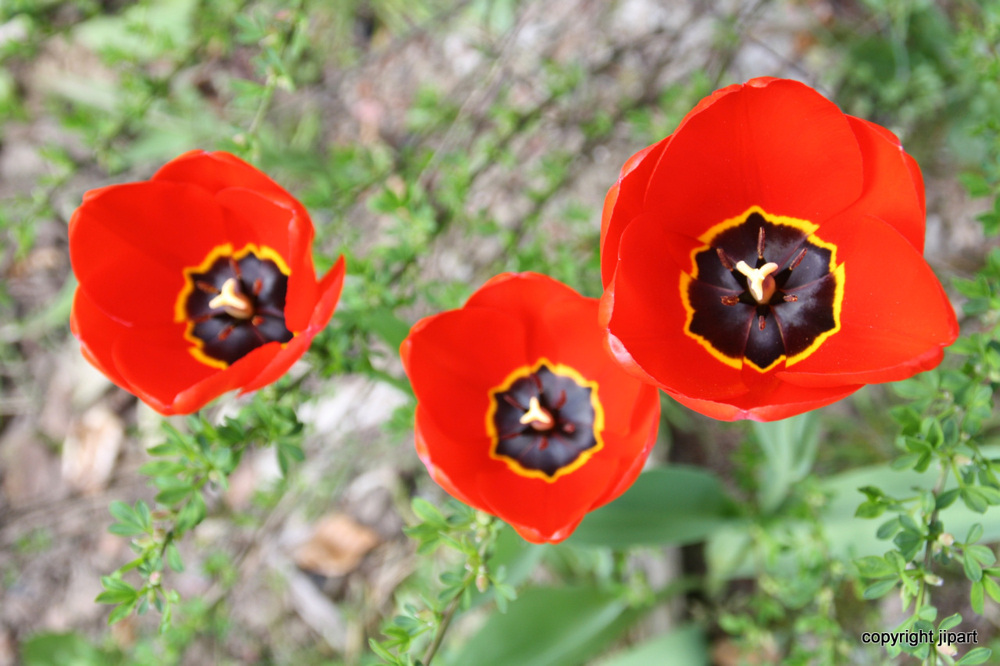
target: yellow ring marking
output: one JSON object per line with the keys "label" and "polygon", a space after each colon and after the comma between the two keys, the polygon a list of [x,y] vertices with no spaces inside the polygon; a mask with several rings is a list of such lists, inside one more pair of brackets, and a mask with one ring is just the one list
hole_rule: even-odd
{"label": "yellow ring marking", "polygon": [[[550,483],[580,468],[604,446],[603,433],[605,422],[604,410],[598,397],[598,382],[587,380],[575,369],[563,364],[554,364],[544,356],[530,366],[520,366],[508,375],[500,385],[489,390],[489,406],[485,417],[487,432],[491,440],[489,457],[504,462],[512,472],[523,477],[540,479]],[[551,476],[540,470],[527,469],[514,459],[496,452],[500,440],[493,420],[497,411],[495,395],[508,391],[514,382],[537,372],[544,364],[555,374],[569,378],[582,387],[591,389],[590,399],[594,412],[594,421],[592,428],[596,444],[582,452],[572,463],[560,468]]]}
{"label": "yellow ring marking", "polygon": [[231,257],[237,261],[252,253],[259,258],[271,260],[286,277],[290,275],[290,271],[283,257],[270,247],[249,243],[235,253],[231,242],[214,247],[199,265],[183,269],[185,283],[175,303],[174,319],[176,323],[188,322],[183,337],[193,345],[188,350],[198,361],[215,368],[224,369],[231,365],[224,361],[210,357],[203,352],[204,342],[193,334],[194,322],[187,319],[186,303],[195,286],[190,275],[207,272],[220,257]]}
{"label": "yellow ring marking", "polygon": [[[836,256],[837,248],[835,244],[824,241],[813,234],[820,226],[808,221],[795,218],[768,214],[761,207],[753,205],[740,215],[728,219],[713,226],[698,238],[704,245],[692,250],[690,254],[692,269],[692,275],[682,272],[680,281],[681,301],[686,313],[684,332],[708,351],[714,358],[727,365],[739,370],[746,364],[755,370],[762,373],[769,371],[784,360],[786,367],[796,364],[811,355],[828,338],[839,331],[845,280],[845,263],[837,267]],[[833,306],[834,327],[828,331],[819,334],[812,344],[801,352],[790,357],[783,354],[765,368],[761,368],[744,356],[736,358],[725,355],[714,348],[709,340],[691,331],[690,327],[695,313],[688,296],[688,288],[692,280],[697,278],[698,268],[696,259],[697,255],[711,248],[711,241],[724,231],[743,224],[752,213],[758,213],[768,222],[774,225],[790,226],[805,232],[807,241],[812,244],[830,250],[829,272],[835,276],[835,292]]]}

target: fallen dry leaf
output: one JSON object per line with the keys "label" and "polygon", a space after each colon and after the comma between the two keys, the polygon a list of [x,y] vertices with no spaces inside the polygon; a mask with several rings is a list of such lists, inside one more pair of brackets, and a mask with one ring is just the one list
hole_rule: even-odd
{"label": "fallen dry leaf", "polygon": [[294,558],[296,565],[302,569],[330,577],[347,575],[359,565],[365,554],[379,543],[379,537],[372,529],[360,524],[345,514],[333,513],[322,518],[315,526],[311,537],[295,551]]}

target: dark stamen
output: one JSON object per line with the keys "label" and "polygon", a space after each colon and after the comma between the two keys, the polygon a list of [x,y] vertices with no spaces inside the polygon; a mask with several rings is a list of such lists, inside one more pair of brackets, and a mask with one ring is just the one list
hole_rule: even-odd
{"label": "dark stamen", "polygon": [[206,293],[213,294],[218,294],[220,290],[210,283],[203,281],[199,280],[195,282],[195,286],[200,290]]}
{"label": "dark stamen", "polygon": [[264,321],[263,317],[259,315],[255,315],[251,320],[252,325],[257,326],[261,325]]}
{"label": "dark stamen", "polygon": [[761,226],[758,233],[757,248],[757,254],[759,259],[763,259],[765,255],[763,255],[765,244],[765,231],[763,226]]}
{"label": "dark stamen", "polygon": [[235,328],[232,324],[228,325],[219,332],[217,336],[219,340],[226,340]]}
{"label": "dark stamen", "polygon": [[722,304],[729,306],[735,306],[739,301],[739,296],[730,295],[721,297]]}
{"label": "dark stamen", "polygon": [[284,319],[284,313],[280,310],[268,307],[261,307],[259,305],[256,311],[257,314],[267,316]]}
{"label": "dark stamen", "polygon": [[[492,404],[495,408],[492,418],[493,455],[517,464],[514,471],[532,476],[539,472],[551,479],[558,475],[568,466],[581,463],[580,456],[589,456],[587,451],[600,445],[599,432],[594,431],[595,422],[601,417],[594,396],[595,387],[584,385],[574,377],[553,371],[547,362],[540,362],[535,370],[521,369],[505,390],[491,391]],[[527,411],[517,403],[530,402]],[[540,383],[542,390],[535,391]]]}
{"label": "dark stamen", "polygon": [[258,296],[260,294],[262,287],[262,280],[258,278],[253,282],[252,292],[254,296]]}
{"label": "dark stamen", "polygon": [[228,259],[231,269],[236,278],[241,280],[242,276],[240,268],[238,263],[233,256],[229,256]]}
{"label": "dark stamen", "polygon": [[735,269],[735,265],[729,258],[721,248],[716,248],[716,251],[720,260],[722,264],[728,271],[732,271]]}
{"label": "dark stamen", "polygon": [[758,318],[758,327],[760,331],[766,330],[765,329],[766,321],[764,315],[759,315]]}
{"label": "dark stamen", "polygon": [[527,411],[527,408],[521,405],[508,393],[505,393],[501,395],[505,401],[512,406],[522,411]]}
{"label": "dark stamen", "polygon": [[804,258],[808,250],[804,248],[801,251],[789,266],[789,270],[794,270],[801,262]]}
{"label": "dark stamen", "polygon": [[785,294],[782,299],[786,302],[797,302],[798,298],[796,295],[792,294]]}

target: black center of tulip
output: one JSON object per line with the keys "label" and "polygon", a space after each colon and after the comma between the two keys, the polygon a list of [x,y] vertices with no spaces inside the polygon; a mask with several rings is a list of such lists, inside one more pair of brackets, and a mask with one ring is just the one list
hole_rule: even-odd
{"label": "black center of tulip", "polygon": [[708,241],[708,247],[695,254],[695,269],[687,287],[687,298],[692,311],[687,331],[704,340],[718,353],[732,360],[746,359],[762,372],[783,358],[790,359],[811,350],[823,335],[837,328],[838,279],[843,280],[842,271],[831,272],[832,247],[810,235],[808,229],[773,221],[755,210],[738,224],[724,228]]}
{"label": "black center of tulip", "polygon": [[575,378],[556,371],[545,362],[535,370],[517,379],[505,390],[491,394],[495,410],[491,418],[497,436],[493,455],[515,462],[520,468],[529,472],[538,472],[550,479],[575,462],[587,451],[599,445],[595,430],[596,413],[592,397],[593,387],[580,384]]}
{"label": "black center of tulip", "polygon": [[284,343],[292,339],[293,335],[285,326],[284,311],[288,277],[273,260],[259,257],[253,250],[238,259],[233,256],[220,256],[203,272],[188,273],[190,291],[184,305],[186,316],[190,324],[189,335],[198,340],[201,353],[210,358],[230,365],[263,344],[274,341]]}

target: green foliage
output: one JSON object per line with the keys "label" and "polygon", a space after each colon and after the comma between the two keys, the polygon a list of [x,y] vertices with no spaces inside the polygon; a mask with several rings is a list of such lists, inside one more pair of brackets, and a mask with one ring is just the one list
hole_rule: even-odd
{"label": "green foliage", "polygon": [[20,658],[24,666],[116,666],[124,663],[122,655],[115,650],[103,649],[93,645],[83,636],[74,632],[66,633],[38,633],[32,636],[21,645]]}
{"label": "green foliage", "polygon": [[[618,548],[641,545],[697,543],[715,532],[738,522],[738,510],[716,477],[702,470],[680,466],[671,466],[651,470],[640,475],[635,484],[618,500],[587,515],[569,540],[572,544],[597,545]],[[671,511],[664,511],[662,507],[670,507]]]}
{"label": "green foliage", "polygon": [[[273,446],[283,475],[287,475],[292,464],[304,459],[302,448],[303,426],[292,409],[258,395],[255,400],[242,410],[238,417],[227,417],[221,425],[215,426],[202,416],[188,417],[186,431],[182,431],[167,422],[163,423],[166,439],[146,451],[155,459],[139,468],[158,490],[155,512],[141,499],[132,506],[120,501],[113,502],[108,509],[116,521],[108,529],[112,534],[132,538],[132,547],[138,556],[101,580],[104,591],[97,597],[96,602],[116,605],[107,620],[112,625],[135,612],[142,615],[151,607],[161,613],[161,631],[171,627],[173,608],[181,600],[176,591],[163,587],[166,567],[178,573],[185,568],[176,543],[205,519],[207,512],[205,493],[209,490],[225,490],[230,473],[234,471],[246,449],[254,443]],[[138,588],[123,580],[124,575],[133,569],[141,576],[142,583]]]}
{"label": "green foliage", "polygon": [[[433,598],[421,598],[423,608],[409,602],[402,605],[402,613],[393,618],[383,629],[386,640],[369,639],[369,644],[382,663],[402,666],[429,665],[440,647],[445,632],[458,610],[469,607],[477,590],[480,596],[490,591],[499,613],[506,612],[508,603],[518,597],[513,587],[504,582],[506,571],[502,565],[495,566],[491,560],[501,523],[487,515],[455,502],[450,502],[447,514],[422,498],[415,498],[411,506],[418,522],[404,531],[419,543],[417,553],[430,554],[443,545],[461,556],[458,570],[447,570],[439,576],[440,588]],[[426,651],[423,661],[414,657],[418,647]]]}

